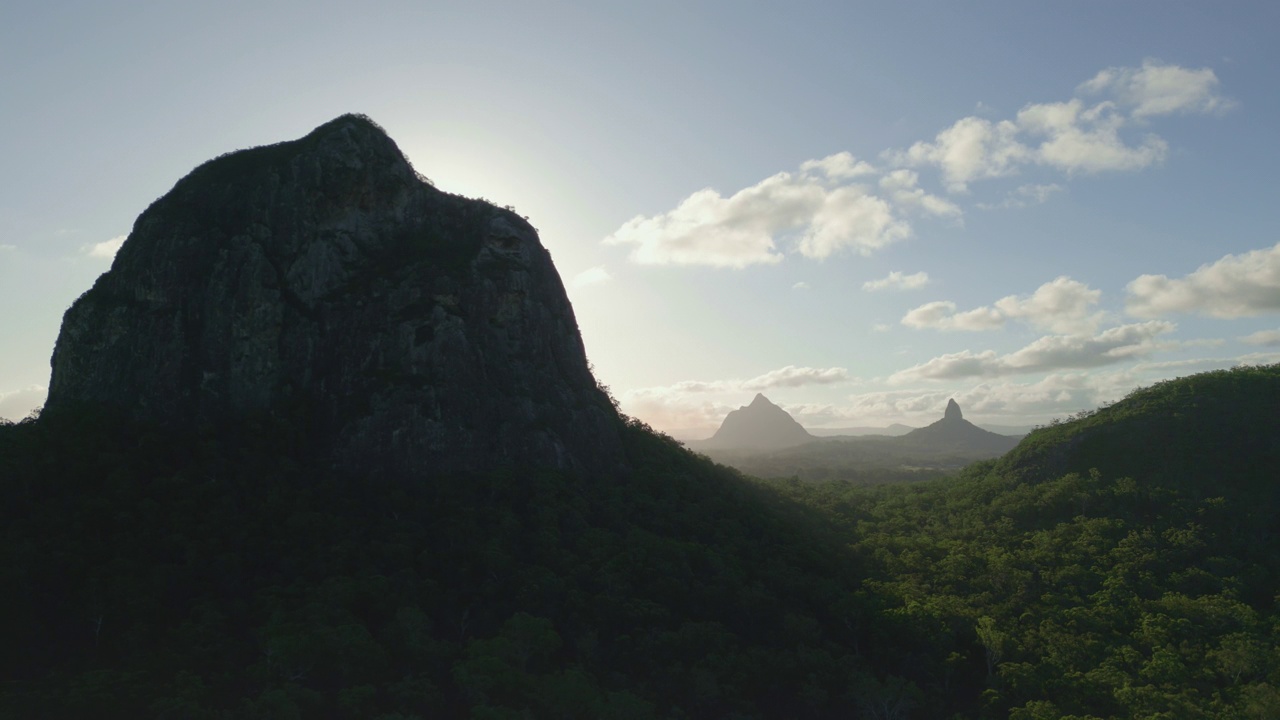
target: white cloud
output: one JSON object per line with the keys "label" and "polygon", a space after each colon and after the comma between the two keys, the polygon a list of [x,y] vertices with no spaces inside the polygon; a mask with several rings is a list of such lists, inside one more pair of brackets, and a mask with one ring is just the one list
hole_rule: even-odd
{"label": "white cloud", "polygon": [[905,239],[911,235],[911,226],[905,221],[896,217],[890,204],[883,199],[870,194],[861,186],[845,186],[831,191],[814,213],[798,246],[800,253],[812,259],[823,259],[837,252],[848,249],[855,250],[864,255],[897,241]]}
{"label": "white cloud", "polygon": [[934,195],[928,194],[918,186],[918,174],[913,171],[905,169],[897,169],[880,178],[879,185],[899,207],[941,217],[959,218],[962,214],[961,209],[953,203]]}
{"label": "white cloud", "polygon": [[1172,313],[1192,313],[1222,318],[1234,318],[1280,311],[1280,242],[1272,248],[1252,251],[1239,255],[1227,255],[1212,263],[1202,266],[1182,279],[1171,279],[1164,275],[1142,275],[1125,286],[1129,296],[1126,302],[1126,311],[1137,317],[1156,317]]}
{"label": "white cloud", "polygon": [[710,435],[730,410],[736,409],[746,393],[766,392],[778,388],[794,388],[817,385],[832,385],[854,381],[844,368],[818,368],[786,366],[746,380],[682,381],[671,385],[628,390],[618,395],[623,411],[642,419],[656,428],[677,432],[686,437],[705,437]]}
{"label": "white cloud", "polygon": [[872,326],[872,332],[886,332],[890,330],[891,326],[887,324],[881,323],[877,323]]}
{"label": "white cloud", "polygon": [[14,251],[17,249],[15,245],[7,244],[0,244],[0,252],[7,251]]}
{"label": "white cloud", "polygon": [[727,413],[737,407],[726,403],[714,401],[705,397],[694,397],[670,388],[643,388],[623,392],[618,399],[623,411],[629,415],[639,418],[659,430],[678,433],[688,439],[709,437],[719,425]]}
{"label": "white cloud", "polygon": [[796,283],[792,287],[793,290],[807,290],[812,289],[808,282],[801,281]]}
{"label": "white cloud", "polygon": [[[975,116],[961,118],[928,141],[916,142],[905,150],[887,150],[880,156],[890,167],[880,169],[845,152],[801,163],[798,173],[778,173],[727,197],[710,187],[693,193],[668,212],[633,217],[603,241],[607,244],[630,246],[630,260],[644,264],[681,264],[736,268],[780,262],[789,252],[820,260],[842,252],[869,253],[914,235],[909,216],[926,216],[959,221],[963,213],[958,204],[925,191],[914,168],[938,168],[942,185],[952,193],[965,192],[973,181],[1016,175],[1024,166],[1039,165],[1071,174],[1141,169],[1160,162],[1169,153],[1166,141],[1153,133],[1124,133],[1149,118],[1168,113],[1221,110],[1229,104],[1215,94],[1217,78],[1210,69],[1189,69],[1147,61],[1141,68],[1109,68],[1080,86],[1077,92],[1107,97],[1091,104],[1081,98],[1025,105],[1012,119],[992,120]],[[1024,185],[999,204],[981,207],[1014,207],[1042,201],[1061,186],[1052,183]]]}
{"label": "white cloud", "polygon": [[1217,94],[1218,79],[1213,70],[1206,68],[1192,70],[1172,65],[1161,65],[1149,59],[1144,61],[1141,68],[1114,67],[1101,71],[1093,78],[1080,86],[1080,91],[1092,94],[1109,93],[1120,104],[1131,109],[1132,117],[1141,118],[1176,113],[1199,112],[1204,113],[1227,110],[1232,103]]}
{"label": "white cloud", "polygon": [[44,387],[33,386],[26,388],[4,392],[0,392],[0,417],[16,422],[26,417],[30,411],[43,405],[46,399],[47,391]]}
{"label": "white cloud", "polygon": [[818,368],[787,366],[782,368],[766,373],[741,383],[740,387],[745,390],[760,391],[781,387],[798,387],[812,385],[826,385],[849,381],[847,369],[838,367],[828,368]]}
{"label": "white cloud", "polygon": [[908,311],[902,319],[902,324],[919,329],[928,328],[946,330],[976,331],[993,330],[1003,327],[1006,319],[997,311],[988,307],[982,307],[961,313],[956,312],[956,303],[949,301],[933,301]]}
{"label": "white cloud", "polygon": [[1090,105],[1078,97],[1065,101],[1027,104],[1013,119],[994,121],[974,116],[964,117],[936,135],[932,141],[916,142],[907,151],[887,154],[888,159],[906,166],[936,166],[951,192],[965,192],[972,181],[1015,175],[1023,165],[1039,164],[1070,173],[1144,169],[1163,160],[1169,150],[1166,142],[1156,134],[1144,133],[1134,142],[1124,140],[1120,131],[1153,116],[1177,112],[1208,112],[1226,109],[1230,104],[1214,93],[1218,80],[1210,68],[1194,70],[1147,61],[1141,68],[1109,68],[1077,88],[1081,94],[1105,94],[1111,98]]}
{"label": "white cloud", "polygon": [[835,154],[819,160],[808,160],[801,164],[800,168],[803,173],[820,173],[833,180],[841,180],[874,174],[877,172],[875,168],[866,162],[857,160],[848,151]]}
{"label": "white cloud", "polygon": [[919,272],[907,275],[899,271],[891,271],[886,277],[871,281],[864,282],[861,288],[865,291],[894,290],[903,290],[916,289],[924,286],[930,282],[927,272]]}
{"label": "white cloud", "polygon": [[1248,344],[1264,346],[1280,346],[1280,330],[1262,330],[1240,338],[1241,341]]}
{"label": "white cloud", "polygon": [[1023,297],[1011,295],[996,301],[993,306],[985,306],[957,313],[955,303],[948,301],[936,301],[922,305],[908,312],[902,319],[902,324],[919,329],[928,328],[946,330],[979,331],[998,329],[1011,319],[1021,320],[1034,327],[1057,333],[1079,333],[1092,332],[1101,320],[1103,314],[1091,312],[1101,296],[1101,291],[1091,289],[1086,285],[1064,275],[1040,286],[1031,296]]}
{"label": "white cloud", "polygon": [[932,142],[917,142],[904,153],[897,155],[899,161],[912,165],[934,165],[942,170],[945,183],[951,192],[964,192],[971,181],[1005,176],[1015,173],[1018,165],[1027,161],[1031,153],[1030,149],[1016,139],[1018,127],[1010,121],[992,122],[983,118],[972,117],[963,118],[939,133]]}
{"label": "white cloud", "polygon": [[613,279],[612,275],[602,266],[596,266],[581,272],[574,276],[571,282],[574,287],[583,287],[608,282]]}
{"label": "white cloud", "polygon": [[1280,363],[1280,352],[1261,352],[1243,355],[1236,359],[1238,365],[1266,365]]}
{"label": "white cloud", "polygon": [[108,240],[85,247],[84,252],[91,257],[109,259],[114,257],[125,241],[126,236],[118,236]]}
{"label": "white cloud", "polygon": [[893,374],[890,378],[891,383],[928,379],[955,379],[967,377],[995,377],[1036,372],[1097,367],[1147,355],[1163,347],[1155,339],[1177,328],[1173,323],[1161,321],[1150,322],[1118,326],[1094,335],[1053,335],[1045,336],[1012,353],[1001,355],[992,350],[975,353],[969,350],[943,355]]}

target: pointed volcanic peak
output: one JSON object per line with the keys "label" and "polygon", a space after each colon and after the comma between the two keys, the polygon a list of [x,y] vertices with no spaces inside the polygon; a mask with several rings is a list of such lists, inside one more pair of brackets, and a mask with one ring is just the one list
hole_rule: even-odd
{"label": "pointed volcanic peak", "polygon": [[67,311],[53,356],[48,412],[80,405],[107,407],[141,421],[173,426],[234,424],[255,416],[286,418],[339,465],[419,474],[476,471],[512,466],[598,471],[617,467],[622,456],[618,416],[588,368],[577,324],[559,276],[533,228],[514,212],[439,191],[417,173],[383,129],[363,115],[344,115],[296,140],[234,152],[200,165],[142,213],[106,274]]}
{"label": "pointed volcanic peak", "polygon": [[943,418],[925,427],[913,430],[902,437],[905,442],[923,444],[939,447],[953,447],[959,450],[997,455],[1004,453],[1017,445],[1019,439],[990,432],[979,427],[964,419],[960,406],[954,399],[950,399],[945,409]]}
{"label": "pointed volcanic peak", "polygon": [[714,436],[701,445],[708,449],[735,450],[774,450],[810,442],[815,439],[787,412],[770,401],[762,394],[757,394],[750,404],[729,413]]}

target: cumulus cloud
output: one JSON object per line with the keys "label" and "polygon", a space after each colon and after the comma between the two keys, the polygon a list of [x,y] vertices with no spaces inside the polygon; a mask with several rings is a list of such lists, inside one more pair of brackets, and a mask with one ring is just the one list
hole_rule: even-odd
{"label": "cumulus cloud", "polygon": [[602,266],[596,266],[581,272],[574,276],[571,282],[574,287],[583,287],[608,282],[613,279],[612,275]]}
{"label": "cumulus cloud", "polygon": [[926,362],[895,373],[889,379],[892,384],[918,380],[939,380],[972,377],[996,377],[1037,372],[1098,367],[1144,356],[1164,347],[1156,339],[1176,329],[1174,324],[1162,320],[1114,327],[1095,335],[1053,335],[1045,336],[1014,352],[1001,355],[992,350],[976,353],[968,350],[936,357]]}
{"label": "cumulus cloud", "polygon": [[908,311],[902,319],[902,324],[919,329],[928,328],[946,330],[979,331],[999,329],[1004,326],[1006,318],[993,308],[983,307],[958,313],[956,303],[949,301],[933,301]]}
{"label": "cumulus cloud", "polygon": [[26,388],[4,392],[0,392],[0,418],[7,419],[15,422],[23,419],[33,410],[43,405],[47,395],[47,390],[43,387],[34,386]]}
{"label": "cumulus cloud", "polygon": [[[1027,104],[1011,118],[995,120],[974,116],[961,118],[929,139],[914,143],[905,150],[886,150],[881,168],[843,152],[801,163],[797,172],[781,172],[728,196],[708,187],[691,194],[670,211],[631,218],[603,242],[630,247],[630,259],[636,263],[698,265],[734,268],[776,263],[792,252],[819,260],[845,251],[867,254],[912,236],[914,217],[931,217],[959,221],[964,213],[958,204],[923,189],[916,168],[935,168],[948,192],[963,193],[976,181],[1015,175],[1026,166],[1041,166],[1072,174],[1141,169],[1162,161],[1169,151],[1166,140],[1140,129],[1151,118],[1169,113],[1216,112],[1230,105],[1216,93],[1217,79],[1212,70],[1185,68],[1148,61],[1140,68],[1108,68],[1077,88],[1077,96],[1064,101]],[[1041,201],[1062,188],[1053,183],[1024,185],[1000,204],[983,207],[1014,207]]]}
{"label": "cumulus cloud", "polygon": [[810,385],[826,385],[843,382],[849,379],[847,369],[838,367],[828,368],[818,368],[787,366],[766,373],[741,383],[741,388],[745,390],[758,391],[781,387],[798,387]]}
{"label": "cumulus cloud", "polygon": [[1034,327],[1058,333],[1073,333],[1092,332],[1101,320],[1102,314],[1091,312],[1101,296],[1101,291],[1091,289],[1086,285],[1064,275],[1042,285],[1030,296],[1007,296],[995,302],[993,306],[985,306],[958,313],[956,304],[947,300],[927,303],[909,311],[902,319],[902,324],[919,329],[928,328],[946,330],[981,331],[1002,328],[1008,320],[1021,320]]}
{"label": "cumulus cloud", "polygon": [[110,259],[114,257],[125,241],[126,236],[118,236],[108,240],[85,247],[84,251],[89,257]]}
{"label": "cumulus cloud", "polygon": [[898,271],[891,271],[886,277],[875,280],[864,282],[862,287],[863,291],[898,290],[916,289],[925,286],[929,281],[928,273],[922,271],[908,275]]}
{"label": "cumulus cloud", "polygon": [[1012,175],[1018,166],[1030,160],[1032,150],[1017,139],[1019,128],[1012,122],[1007,120],[996,122],[973,116],[963,118],[938,134],[932,142],[921,141],[914,144],[904,153],[896,155],[899,161],[913,166],[930,165],[941,168],[945,183],[951,192],[964,192],[971,181]]}
{"label": "cumulus cloud", "polygon": [[1202,266],[1184,278],[1172,279],[1164,275],[1142,275],[1127,285],[1126,311],[1137,317],[1156,317],[1173,313],[1191,313],[1222,318],[1236,318],[1280,311],[1280,242],[1272,248],[1252,251],[1239,255],[1227,255],[1212,263]]}
{"label": "cumulus cloud", "polygon": [[876,174],[877,170],[867,162],[856,160],[853,155],[846,151],[835,154],[819,160],[809,160],[801,164],[800,168],[803,173],[820,173],[833,180],[841,180]]}
{"label": "cumulus cloud", "polygon": [[793,290],[807,290],[812,289],[808,282],[801,281],[796,283],[792,287]]}
{"label": "cumulus cloud", "polygon": [[743,393],[765,392],[780,388],[794,388],[817,385],[833,385],[854,380],[844,368],[819,368],[786,366],[746,380],[682,381],[666,386],[631,389],[619,394],[619,401],[624,411],[642,419],[655,427],[680,434],[686,437],[704,437],[717,427],[729,411],[739,407],[731,401],[741,401]]}
{"label": "cumulus cloud", "polygon": [[1240,338],[1242,342],[1253,345],[1266,346],[1280,346],[1280,330],[1262,330]]}
{"label": "cumulus cloud", "polygon": [[789,365],[746,380],[741,379],[706,381],[683,381],[660,388],[648,388],[644,391],[659,391],[683,394],[710,393],[758,392],[783,387],[792,388],[813,385],[828,385],[850,380],[847,370],[839,367],[825,368],[797,367]]}
{"label": "cumulus cloud", "polygon": [[912,236],[909,215],[959,218],[961,208],[919,187],[917,174],[902,168],[884,175],[875,186],[849,181],[879,173],[874,167],[846,152],[802,163],[798,172],[782,172],[727,197],[710,187],[691,194],[671,211],[650,216],[637,215],[604,240],[605,244],[631,246],[630,260],[637,263],[700,265],[736,268],[779,262],[788,251],[814,259],[823,259],[841,252],[869,253]]}
{"label": "cumulus cloud", "polygon": [[1113,67],[1102,71],[1079,87],[1081,91],[1090,94],[1108,93],[1121,105],[1130,109],[1133,117],[1142,118],[1175,113],[1201,112],[1206,113],[1229,109],[1232,103],[1217,94],[1219,81],[1213,70],[1206,68],[1192,70],[1172,65],[1163,65],[1148,58],[1140,68]]}
{"label": "cumulus cloud", "polygon": [[899,169],[891,172],[880,179],[879,183],[881,188],[892,201],[899,207],[917,210],[923,213],[943,217],[959,218],[962,214],[961,209],[953,203],[937,196],[927,193],[918,186],[919,178],[916,172],[905,169]]}
{"label": "cumulus cloud", "polygon": [[1199,112],[1217,112],[1231,105],[1216,93],[1218,80],[1211,69],[1190,69],[1148,61],[1140,68],[1109,68],[1077,88],[1078,94],[1106,97],[1098,102],[1086,102],[1081,96],[1058,102],[1032,103],[1023,107],[1014,118],[996,121],[974,116],[960,119],[928,141],[917,142],[903,152],[886,154],[894,162],[911,167],[937,166],[950,192],[965,192],[973,181],[1014,175],[1024,165],[1043,165],[1069,174],[1142,169],[1163,160],[1169,150],[1166,141],[1151,133],[1137,133],[1137,137],[1126,139],[1121,132],[1160,114]]}

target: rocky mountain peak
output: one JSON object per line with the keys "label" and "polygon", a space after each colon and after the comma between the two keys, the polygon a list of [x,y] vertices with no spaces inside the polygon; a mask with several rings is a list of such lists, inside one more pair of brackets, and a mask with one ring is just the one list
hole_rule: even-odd
{"label": "rocky mountain peak", "polygon": [[762,394],[757,393],[750,404],[729,412],[713,437],[698,445],[708,449],[743,449],[764,450],[788,447],[811,441],[815,438],[806,430],[786,411],[773,403]]}
{"label": "rocky mountain peak", "polygon": [[265,413],[300,423],[338,464],[415,473],[482,471],[502,466],[538,466],[598,472],[619,466],[622,455],[617,414],[589,372],[578,327],[559,276],[533,228],[514,212],[438,191],[418,175],[390,137],[366,116],[344,115],[293,141],[231,153],[202,164],[141,214],[108,272],[67,311],[53,357],[48,410],[84,403],[108,406],[140,419],[164,424],[225,423]]}
{"label": "rocky mountain peak", "polygon": [[956,421],[963,419],[961,408],[954,399],[950,399],[946,407],[944,414],[944,419]]}

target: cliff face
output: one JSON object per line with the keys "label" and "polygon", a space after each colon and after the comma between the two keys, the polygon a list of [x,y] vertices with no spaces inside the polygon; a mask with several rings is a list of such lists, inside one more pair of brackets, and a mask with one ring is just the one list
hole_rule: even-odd
{"label": "cliff face", "polygon": [[109,271],[67,311],[54,353],[48,410],[80,403],[109,405],[138,418],[165,423],[225,422],[261,412],[302,418],[340,464],[414,471],[481,471],[509,464],[607,472],[622,462],[617,414],[590,374],[573,312],[550,258],[531,226],[512,212],[438,191],[419,178],[389,136],[365,117],[344,115],[295,141],[228,154],[198,167],[140,216]]}

